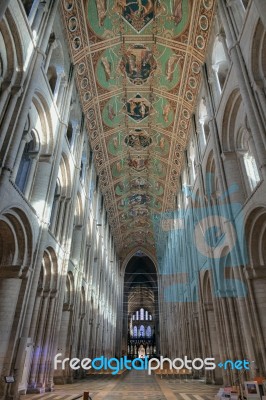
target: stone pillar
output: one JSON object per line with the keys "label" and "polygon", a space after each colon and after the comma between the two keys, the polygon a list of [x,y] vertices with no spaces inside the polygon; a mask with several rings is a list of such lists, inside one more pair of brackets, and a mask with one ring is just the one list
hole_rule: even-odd
{"label": "stone pillar", "polygon": [[226,0],[226,5],[228,9],[231,13],[232,22],[233,22],[235,30],[238,32],[240,32],[243,24],[245,10],[243,5],[242,0]]}
{"label": "stone pillar", "polygon": [[10,0],[1,0],[0,7],[0,22],[3,17],[9,4]]}
{"label": "stone pillar", "polygon": [[265,314],[266,294],[265,287],[266,283],[266,279],[265,265],[255,266],[254,269],[249,267],[245,269],[251,302],[251,312],[252,318],[254,325],[252,328],[254,332],[255,339],[252,346],[256,343],[255,350],[257,354],[258,359],[254,361],[258,363],[260,369],[259,374],[263,376],[266,372],[266,357],[265,353],[266,335],[266,319]]}
{"label": "stone pillar", "polygon": [[[10,375],[10,355],[8,352],[12,331],[13,325],[18,323],[15,318],[16,309],[18,304],[22,280],[17,277],[19,273],[20,267],[10,266],[5,267],[1,267],[0,272],[0,322],[1,320],[0,329],[0,365],[3,368],[0,370],[1,376]],[[1,378],[0,385],[0,391],[2,394],[5,393],[6,385]]]}
{"label": "stone pillar", "polygon": [[8,107],[3,116],[3,120],[1,126],[0,149],[0,169],[3,163],[10,138],[8,134],[7,134],[9,126],[11,121],[14,116],[14,110],[18,99],[22,93],[22,86],[14,86],[9,88],[8,88],[5,97],[2,93],[0,104],[0,110],[4,109],[4,105],[8,102]]}
{"label": "stone pillar", "polygon": [[50,344],[54,338],[52,332],[52,322],[54,317],[55,305],[55,298],[56,292],[53,292],[49,297],[48,303],[47,316],[45,327],[45,329],[43,333],[43,337],[41,349],[41,355],[39,364],[38,375],[38,379],[37,386],[41,392],[44,388],[45,391],[47,382],[46,382],[45,378],[49,373],[48,357],[49,353]]}
{"label": "stone pillar", "polygon": [[44,69],[47,74],[49,67],[53,51],[58,47],[58,42],[54,39],[52,39],[49,43],[49,47],[47,55],[45,60]]}
{"label": "stone pillar", "polygon": [[23,134],[19,149],[14,166],[12,173],[11,180],[14,182],[16,180],[16,176],[19,169],[20,164],[26,144],[31,140],[31,135],[26,131],[24,131],[24,134]]}
{"label": "stone pillar", "polygon": [[45,2],[40,2],[40,0],[34,0],[37,1],[39,3],[38,6],[37,11],[36,11],[32,25],[32,30],[35,35],[36,37],[40,28],[42,18],[47,6]]}
{"label": "stone pillar", "polygon": [[39,312],[40,318],[36,327],[34,344],[35,342],[35,349],[34,351],[31,372],[29,382],[29,387],[28,392],[41,392],[45,390],[40,389],[42,388],[37,389],[38,376],[38,372],[39,364],[41,359],[43,348],[43,337],[45,330],[45,325],[47,316],[47,312],[49,305],[49,291],[45,291],[42,296]]}
{"label": "stone pillar", "polygon": [[[258,102],[260,103],[262,110],[266,111],[266,96],[264,90],[264,84],[263,80],[255,80],[252,85],[253,89],[257,95]],[[262,119],[263,117],[266,123],[266,119],[265,112],[262,116]]]}
{"label": "stone pillar", "polygon": [[24,191],[24,196],[28,199],[30,195],[33,181],[34,176],[38,160],[38,155],[36,154],[32,156],[31,157],[31,162],[29,174],[27,178],[27,182]]}
{"label": "stone pillar", "polygon": [[29,14],[28,17],[29,24],[32,25],[33,22],[39,6],[40,0],[34,0],[32,4],[32,6]]}

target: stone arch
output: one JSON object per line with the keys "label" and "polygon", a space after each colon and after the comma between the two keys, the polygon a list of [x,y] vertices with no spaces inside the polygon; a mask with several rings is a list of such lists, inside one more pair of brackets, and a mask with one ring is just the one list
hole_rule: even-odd
{"label": "stone arch", "polygon": [[61,44],[59,40],[57,38],[56,41],[56,47],[55,45],[51,56],[49,65],[47,71],[47,76],[49,84],[51,90],[53,95],[57,98],[58,94],[59,94],[59,90],[61,83],[61,79],[65,73],[65,62],[63,49]]}
{"label": "stone arch", "polygon": [[212,68],[215,74],[217,80],[218,88],[220,92],[222,91],[225,83],[229,67],[228,62],[227,56],[224,48],[223,39],[222,40],[221,35],[222,34],[218,35],[214,42],[212,50]]}
{"label": "stone arch", "polygon": [[74,223],[76,227],[81,227],[83,224],[84,211],[83,207],[83,203],[81,195],[80,191],[79,193],[78,191],[77,196],[75,211],[75,221]]}
{"label": "stone arch", "polygon": [[234,151],[235,146],[236,124],[236,119],[242,104],[242,99],[238,88],[234,89],[228,98],[225,109],[224,113],[222,129],[222,147],[225,152]]}
{"label": "stone arch", "polygon": [[209,197],[210,196],[216,193],[217,189],[216,171],[216,166],[214,158],[213,150],[211,150],[208,156],[206,165],[205,176],[206,193]]}
{"label": "stone arch", "polygon": [[156,257],[147,249],[141,246],[137,246],[139,247],[136,247],[130,251],[123,261],[121,267],[121,271],[123,275],[125,272],[126,267],[130,259],[139,251],[143,252],[145,255],[151,259],[157,271],[158,269],[158,265]]}
{"label": "stone arch", "polygon": [[247,245],[250,258],[250,261],[252,268],[256,269],[256,267],[263,266],[265,267],[266,263],[266,245],[266,208],[261,206],[256,208],[250,212],[246,220],[245,228]]}
{"label": "stone arch", "polygon": [[72,233],[72,238],[70,256],[71,259],[75,265],[79,262],[81,250],[81,246],[83,239],[84,230],[81,228],[83,228],[84,220],[84,212],[82,198],[80,192],[78,192],[76,201],[74,219],[74,223]]}
{"label": "stone arch", "polygon": [[0,266],[10,266],[29,267],[32,259],[32,231],[30,223],[24,212],[20,209],[14,207],[3,211],[0,216],[0,242],[2,245],[0,249]]}
{"label": "stone arch", "polygon": [[[266,293],[265,289],[266,285],[266,245],[265,247],[266,239],[266,211],[265,204],[262,205],[259,205],[249,212],[245,222],[245,231],[246,239],[250,261],[246,269],[246,273],[249,283],[249,295],[252,300],[252,321],[256,324],[255,337],[253,340],[258,340],[259,345],[257,352],[263,354],[266,341],[266,316],[265,311],[266,297]],[[259,360],[261,370],[265,370],[265,359]],[[255,328],[252,324],[251,331]]]}
{"label": "stone arch", "polygon": [[43,94],[39,91],[35,93],[32,101],[35,108],[36,108],[42,129],[40,137],[41,151],[40,149],[41,154],[47,155],[52,154],[54,146],[53,128],[52,123],[49,107],[47,103]]}
{"label": "stone arch", "polygon": [[4,77],[5,81],[11,82],[14,84],[18,85],[22,82],[23,78],[24,55],[21,37],[20,33],[18,30],[18,26],[13,17],[9,9],[7,9],[5,15],[6,18],[0,21],[0,31],[2,35],[6,50],[7,59],[7,64],[6,73]]}
{"label": "stone arch", "polygon": [[0,271],[1,275],[0,282],[0,310],[1,332],[0,350],[2,371],[10,371],[15,356],[17,352],[17,342],[13,340],[18,336],[19,329],[23,316],[23,305],[29,289],[27,275],[28,270],[32,264],[33,240],[32,227],[24,211],[16,206],[3,210],[0,215]]}
{"label": "stone arch", "polygon": [[55,251],[52,247],[48,247],[44,252],[43,257],[43,266],[45,274],[43,275],[45,276],[44,283],[44,289],[47,290],[57,290],[58,286],[58,277],[59,279],[58,272],[58,268],[57,257]]}
{"label": "stone arch", "polygon": [[54,312],[56,305],[56,296],[59,284],[58,267],[58,263],[55,250],[49,246],[44,250],[42,262],[39,274],[39,285],[35,301],[33,315],[38,316],[38,318],[33,318],[31,322],[31,335],[33,342],[33,350],[31,362],[28,375],[29,389],[36,389],[37,382],[40,387],[48,387],[50,383],[49,382],[50,369],[49,364],[49,353],[53,350],[54,342],[54,333],[53,324]]}
{"label": "stone arch", "polygon": [[71,173],[68,158],[67,156],[64,152],[61,157],[61,161],[60,162],[58,178],[60,183],[61,191],[61,195],[65,197],[70,198],[71,192],[71,181],[72,181],[71,177]]}
{"label": "stone arch", "polygon": [[266,50],[266,31],[262,22],[260,18],[255,29],[251,49],[251,55],[250,57],[252,74],[255,81],[256,82],[260,83],[260,81],[264,82],[264,88],[266,83],[265,81],[266,71],[266,56],[265,58]]}

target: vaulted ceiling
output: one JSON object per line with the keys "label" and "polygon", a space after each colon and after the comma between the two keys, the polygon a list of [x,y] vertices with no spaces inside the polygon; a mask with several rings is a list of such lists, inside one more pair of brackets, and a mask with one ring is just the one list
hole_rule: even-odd
{"label": "vaulted ceiling", "polygon": [[152,221],[154,215],[174,208],[179,176],[188,139],[190,120],[195,104],[201,76],[201,66],[204,61],[209,32],[213,16],[214,0],[62,0],[62,11],[67,32],[72,59],[76,66],[78,87],[83,105],[91,145],[105,203],[117,248],[121,256],[126,256],[129,252],[140,248],[154,254],[156,250]]}

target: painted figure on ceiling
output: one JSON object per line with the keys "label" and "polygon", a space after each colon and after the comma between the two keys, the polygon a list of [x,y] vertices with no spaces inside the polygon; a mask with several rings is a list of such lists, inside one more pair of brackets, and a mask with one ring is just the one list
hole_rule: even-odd
{"label": "painted figure on ceiling", "polygon": [[98,16],[99,26],[102,27],[104,23],[104,20],[106,16],[107,12],[107,7],[106,0],[95,0],[97,8]]}
{"label": "painted figure on ceiling", "polygon": [[137,129],[133,131],[130,131],[130,133],[125,139],[125,143],[129,146],[137,150],[142,150],[142,149],[147,147],[151,144],[152,140],[151,139],[147,133],[141,129]]}
{"label": "painted figure on ceiling", "polygon": [[161,8],[160,1],[158,0],[115,0],[114,8],[113,8],[116,13],[122,15],[125,20],[130,23],[135,30],[140,31],[160,12]]}
{"label": "painted figure on ceiling", "polygon": [[113,145],[115,149],[117,149],[119,145],[118,138],[119,137],[114,137],[113,140]]}
{"label": "painted figure on ceiling", "polygon": [[129,204],[132,205],[141,205],[149,203],[151,200],[150,196],[146,194],[135,194],[129,197]]}
{"label": "painted figure on ceiling", "polygon": [[169,121],[169,114],[171,110],[171,107],[169,103],[167,103],[163,108],[163,117],[165,122],[168,123]]}
{"label": "painted figure on ceiling", "polygon": [[127,0],[115,0],[115,3],[114,8],[115,12],[119,13],[121,14],[126,7],[127,5]]}
{"label": "painted figure on ceiling", "polygon": [[108,57],[102,57],[101,60],[101,62],[103,66],[105,73],[107,82],[108,81],[109,81],[111,77],[111,64],[107,58]]}
{"label": "painted figure on ceiling", "polygon": [[145,217],[149,215],[149,209],[144,206],[140,207],[133,207],[129,210],[128,215],[130,217]]}
{"label": "painted figure on ceiling", "polygon": [[112,120],[116,117],[116,113],[112,104],[109,104],[108,107],[108,116],[111,121],[114,121]]}
{"label": "painted figure on ceiling", "polygon": [[172,82],[173,78],[173,76],[176,66],[179,61],[181,57],[175,54],[171,56],[170,56],[167,62],[166,67],[166,79],[170,82]]}
{"label": "painted figure on ceiling", "polygon": [[163,151],[165,146],[165,141],[164,137],[161,137],[159,142],[159,146]]}
{"label": "painted figure on ceiling", "polygon": [[129,116],[131,116],[134,120],[139,121],[143,119],[149,115],[150,111],[150,104],[146,99],[141,97],[140,95],[136,95],[136,97],[129,100],[128,101],[126,105],[127,112]]}
{"label": "painted figure on ceiling", "polygon": [[173,0],[172,6],[173,18],[174,21],[177,26],[181,21],[182,19],[182,0]]}
{"label": "painted figure on ceiling", "polygon": [[145,178],[141,177],[136,177],[138,178],[133,179],[130,184],[131,189],[138,189],[143,190],[147,189],[151,187],[151,185]]}
{"label": "painted figure on ceiling", "polygon": [[133,168],[133,169],[137,171],[141,171],[147,168],[149,164],[149,160],[140,156],[133,156],[135,157],[130,157],[128,161],[128,166]]}
{"label": "painted figure on ceiling", "polygon": [[125,52],[119,66],[120,71],[123,75],[125,73],[131,82],[137,85],[140,85],[146,82],[149,77],[153,75],[157,67],[156,61],[152,52],[149,48],[140,44],[129,46]]}

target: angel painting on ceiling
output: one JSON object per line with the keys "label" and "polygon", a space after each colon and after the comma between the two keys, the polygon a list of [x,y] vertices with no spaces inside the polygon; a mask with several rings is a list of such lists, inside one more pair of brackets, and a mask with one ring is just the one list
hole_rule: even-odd
{"label": "angel painting on ceiling", "polygon": [[143,129],[137,129],[133,131],[130,131],[130,134],[126,136],[125,141],[126,145],[135,149],[136,150],[142,150],[142,149],[147,147],[151,145],[152,140],[149,136],[147,132],[142,130]]}
{"label": "angel painting on ceiling", "polygon": [[136,177],[138,178],[134,178],[130,183],[130,188],[133,189],[144,190],[150,188],[151,186],[150,182],[146,179],[142,177]]}
{"label": "angel painting on ceiling", "polygon": [[149,203],[151,200],[150,196],[146,194],[135,194],[130,197],[129,198],[129,204],[132,205],[141,205]]}
{"label": "angel painting on ceiling", "polygon": [[147,168],[149,164],[149,159],[141,156],[131,156],[128,161],[128,166],[132,168],[137,171],[141,171]]}
{"label": "angel painting on ceiling", "polygon": [[135,217],[133,218],[140,217],[145,217],[149,216],[150,213],[148,208],[144,206],[133,206],[128,212],[128,216],[131,217]]}
{"label": "angel painting on ceiling", "polygon": [[156,61],[152,52],[149,48],[145,46],[140,44],[136,44],[129,47],[125,52],[121,61],[119,65],[119,72],[122,74],[127,76],[132,83],[137,85],[141,85],[146,82],[149,77],[153,75],[157,67]]}
{"label": "angel painting on ceiling", "polygon": [[133,98],[129,99],[126,106],[127,110],[127,114],[136,121],[138,122],[142,120],[147,117],[150,113],[150,102],[138,94],[135,98]]}
{"label": "angel painting on ceiling", "polygon": [[123,16],[123,17],[133,28],[139,32],[152,20],[160,13],[162,8],[161,4],[159,0],[115,0],[114,11],[118,13]]}
{"label": "angel painting on ceiling", "polygon": [[169,57],[169,58],[166,65],[166,69],[165,73],[166,75],[166,79],[170,82],[172,82],[174,74],[175,71],[179,62],[182,58],[182,56],[175,54],[174,54]]}
{"label": "angel painting on ceiling", "polygon": [[98,17],[99,27],[102,27],[104,23],[105,17],[106,19],[107,9],[107,0],[95,0],[95,1],[97,8]]}
{"label": "angel painting on ceiling", "polygon": [[172,13],[172,17],[174,21],[175,25],[177,25],[181,22],[183,14],[182,9],[182,0],[170,0],[171,2]]}

